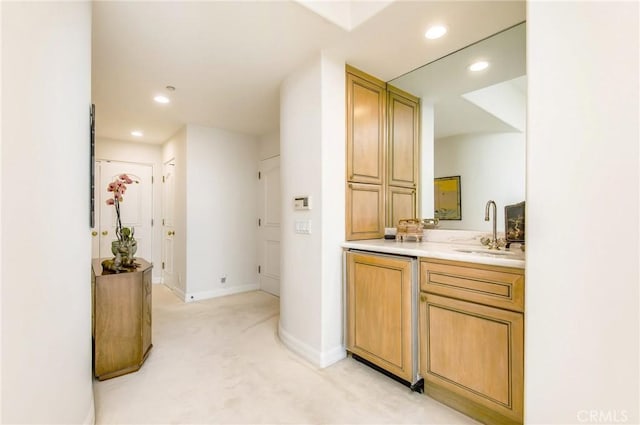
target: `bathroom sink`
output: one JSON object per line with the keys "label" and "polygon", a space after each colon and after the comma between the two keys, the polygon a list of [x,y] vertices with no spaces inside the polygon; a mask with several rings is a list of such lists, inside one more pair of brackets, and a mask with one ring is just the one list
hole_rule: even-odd
{"label": "bathroom sink", "polygon": [[504,251],[500,251],[484,249],[454,249],[458,252],[472,254],[476,255],[493,256],[513,256],[517,254],[513,252]]}

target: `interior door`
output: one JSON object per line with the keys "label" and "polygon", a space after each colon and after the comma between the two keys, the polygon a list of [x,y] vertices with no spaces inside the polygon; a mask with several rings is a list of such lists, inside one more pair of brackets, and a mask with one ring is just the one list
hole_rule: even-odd
{"label": "interior door", "polygon": [[280,157],[278,156],[261,161],[259,172],[260,183],[259,242],[259,280],[261,289],[279,297],[280,279],[280,206],[281,199],[280,192]]}
{"label": "interior door", "polygon": [[150,262],[152,257],[152,166],[144,164],[109,161],[99,161],[99,178],[96,174],[96,181],[100,181],[96,186],[96,208],[99,212],[99,258],[112,257],[111,242],[116,239],[115,229],[117,218],[115,207],[106,205],[106,200],[111,194],[106,189],[108,184],[113,181],[121,174],[126,174],[138,183],[129,184],[120,204],[121,221],[123,227],[129,227],[134,229],[134,236],[137,242],[137,251],[135,256],[145,259]]}
{"label": "interior door", "polygon": [[175,230],[175,175],[176,171],[175,160],[171,159],[164,164],[163,175],[163,216],[162,271],[162,279],[163,283],[172,289],[177,291],[175,268],[175,246],[174,242]]}

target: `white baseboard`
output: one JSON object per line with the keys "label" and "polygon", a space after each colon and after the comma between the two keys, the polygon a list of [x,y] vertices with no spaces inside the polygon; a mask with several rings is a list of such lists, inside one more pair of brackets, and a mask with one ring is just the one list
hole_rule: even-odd
{"label": "white baseboard", "polygon": [[186,296],[185,292],[178,288],[172,287],[168,285],[165,284],[164,286],[171,290],[178,298],[184,301]]}
{"label": "white baseboard", "polygon": [[154,276],[156,277],[152,277],[152,284],[161,284],[163,283],[162,278],[161,276]]}
{"label": "white baseboard", "polygon": [[284,345],[291,350],[313,364],[321,368],[327,367],[346,357],[346,349],[341,345],[327,351],[322,352],[317,350],[305,343],[301,341],[283,329],[279,321],[278,328],[279,336]]}
{"label": "white baseboard", "polygon": [[184,298],[185,302],[190,302],[207,299],[225,296],[245,292],[253,291],[259,289],[259,284],[246,284],[244,285],[232,286],[208,291],[194,292],[190,293],[186,293]]}

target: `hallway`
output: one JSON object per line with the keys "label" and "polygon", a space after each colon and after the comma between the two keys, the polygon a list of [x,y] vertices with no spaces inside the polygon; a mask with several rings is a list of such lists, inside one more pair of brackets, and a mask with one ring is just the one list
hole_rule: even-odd
{"label": "hallway", "polygon": [[167,424],[171,423],[232,424],[320,423],[327,424],[470,424],[474,421],[420,394],[414,393],[391,379],[349,358],[324,369],[318,369],[288,350],[280,342],[277,335],[279,299],[266,293],[258,291],[184,304],[162,285],[153,285],[153,348],[146,362],[139,372],[101,382],[94,381],[96,424]]}

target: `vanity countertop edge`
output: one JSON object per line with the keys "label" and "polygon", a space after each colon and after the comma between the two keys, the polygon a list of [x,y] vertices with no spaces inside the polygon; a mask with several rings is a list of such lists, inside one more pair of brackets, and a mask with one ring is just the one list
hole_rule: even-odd
{"label": "vanity countertop edge", "polygon": [[[346,249],[351,249],[390,254],[466,262],[525,269],[525,253],[519,249],[501,249],[497,254],[493,254],[484,246],[435,242],[400,241],[380,239],[369,239],[371,240],[349,241],[343,242],[341,246]],[[499,252],[510,253],[503,256]],[[480,252],[461,252],[461,250]]]}

